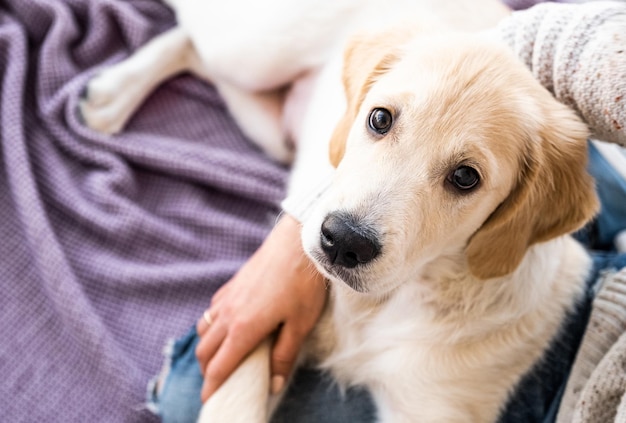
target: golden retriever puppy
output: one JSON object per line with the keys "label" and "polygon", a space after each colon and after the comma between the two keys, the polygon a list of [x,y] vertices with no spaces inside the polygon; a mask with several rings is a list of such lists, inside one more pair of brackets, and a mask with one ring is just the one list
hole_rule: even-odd
{"label": "golden retriever puppy", "polygon": [[[518,382],[541,357],[582,293],[591,262],[583,248],[568,235],[589,220],[599,208],[592,180],[586,170],[586,128],[571,110],[556,101],[506,48],[484,36],[463,34],[418,34],[398,30],[356,37],[344,54],[343,79],[346,106],[331,137],[331,159],[337,167],[329,186],[315,202],[302,230],[304,250],[330,282],[331,301],[308,343],[303,360],[316,363],[343,385],[361,385],[370,389],[382,423],[495,422]],[[260,346],[204,406],[200,422],[265,422],[268,418],[269,341]],[[317,119],[325,113],[313,110],[309,113]]]}

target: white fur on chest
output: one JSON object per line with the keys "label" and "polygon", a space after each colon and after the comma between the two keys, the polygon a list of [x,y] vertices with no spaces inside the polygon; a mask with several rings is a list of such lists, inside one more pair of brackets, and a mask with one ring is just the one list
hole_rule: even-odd
{"label": "white fur on chest", "polygon": [[416,281],[404,284],[387,298],[376,302],[341,286],[335,286],[331,306],[316,330],[313,340],[320,367],[329,371],[341,385],[364,385],[371,391],[377,406],[380,422],[490,422],[495,420],[509,393],[521,377],[541,356],[550,339],[555,336],[567,311],[581,295],[589,261],[581,247],[567,236],[531,248],[521,266],[509,277],[480,282],[467,277],[448,282],[434,281]]}

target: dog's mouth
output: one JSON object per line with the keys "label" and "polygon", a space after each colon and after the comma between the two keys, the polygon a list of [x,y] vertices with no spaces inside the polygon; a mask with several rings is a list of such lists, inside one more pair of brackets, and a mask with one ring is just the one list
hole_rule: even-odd
{"label": "dog's mouth", "polygon": [[324,253],[320,251],[316,251],[309,254],[317,268],[323,274],[333,283],[342,283],[354,291],[361,293],[367,293],[369,290],[361,277],[359,277],[359,271],[355,269],[350,269],[332,264]]}
{"label": "dog's mouth", "polygon": [[382,249],[382,242],[375,225],[366,219],[355,214],[344,210],[337,210],[327,214],[316,231],[309,248],[309,254],[319,269],[323,273],[332,281],[341,282],[356,292],[365,293],[370,291],[369,285],[366,281],[368,271],[381,255]]}

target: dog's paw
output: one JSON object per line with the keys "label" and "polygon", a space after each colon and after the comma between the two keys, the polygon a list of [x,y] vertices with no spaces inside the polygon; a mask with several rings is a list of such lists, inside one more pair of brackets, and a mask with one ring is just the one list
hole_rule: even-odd
{"label": "dog's paw", "polygon": [[140,95],[133,86],[133,82],[116,74],[115,69],[109,69],[91,79],[83,90],[79,103],[79,114],[85,125],[94,130],[106,134],[115,134],[121,131],[134,112],[141,100]]}
{"label": "dog's paw", "polygon": [[237,407],[232,404],[228,404],[228,408],[221,408],[205,404],[201,409],[197,422],[198,423],[268,423],[264,413],[259,414],[254,411],[246,410],[244,404],[237,404]]}

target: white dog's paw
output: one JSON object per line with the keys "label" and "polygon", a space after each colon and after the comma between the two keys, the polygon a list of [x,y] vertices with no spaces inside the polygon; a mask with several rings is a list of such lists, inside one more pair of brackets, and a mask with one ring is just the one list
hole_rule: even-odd
{"label": "white dog's paw", "polygon": [[251,353],[244,360],[221,386],[203,405],[199,416],[198,423],[267,423],[268,419],[269,379],[269,366],[271,342],[269,338],[263,342]]}
{"label": "white dog's paw", "polygon": [[135,82],[130,78],[118,74],[113,67],[90,79],[82,94],[79,104],[79,112],[86,126],[96,131],[106,134],[115,134],[121,131],[143,99],[142,94],[137,88]]}
{"label": "white dog's paw", "polygon": [[248,403],[239,403],[235,401],[226,401],[219,404],[220,401],[209,401],[202,406],[197,423],[267,423],[266,411],[259,409],[253,405],[250,408]]}
{"label": "white dog's paw", "polygon": [[[197,423],[267,423],[266,417],[261,417],[257,415],[248,414],[246,415],[241,415],[241,413],[234,413],[231,411],[224,413],[215,413],[204,411],[206,408],[202,408],[200,414],[198,418]],[[241,411],[241,406],[236,409]]]}

